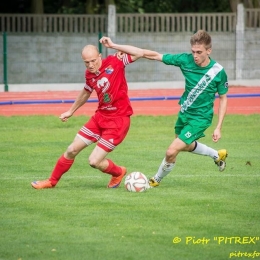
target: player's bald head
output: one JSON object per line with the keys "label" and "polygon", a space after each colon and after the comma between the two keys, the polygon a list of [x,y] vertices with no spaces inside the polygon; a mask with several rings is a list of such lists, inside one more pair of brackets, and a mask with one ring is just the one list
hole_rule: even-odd
{"label": "player's bald head", "polygon": [[82,60],[84,61],[85,65],[87,68],[91,73],[97,73],[97,72],[101,66],[102,62],[101,57],[101,55],[98,50],[96,46],[92,45],[86,45],[82,50]]}
{"label": "player's bald head", "polygon": [[85,58],[83,57],[89,57],[93,56],[93,57],[95,56],[96,58],[99,54],[99,52],[96,46],[92,45],[85,45],[87,46],[83,47],[82,52],[82,57],[84,61]]}

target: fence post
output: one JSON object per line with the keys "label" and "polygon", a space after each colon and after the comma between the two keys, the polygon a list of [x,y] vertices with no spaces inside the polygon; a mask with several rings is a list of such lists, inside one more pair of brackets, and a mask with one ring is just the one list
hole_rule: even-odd
{"label": "fence post", "polygon": [[99,52],[100,53],[102,54],[102,45],[99,41],[102,37],[102,32],[99,32],[98,36],[98,40]]}
{"label": "fence post", "polygon": [[236,35],[236,72],[235,74],[236,80],[243,79],[243,75],[244,53],[244,41],[245,21],[245,12],[243,4],[238,4],[237,9],[237,16]]}
{"label": "fence post", "polygon": [[3,32],[3,71],[4,87],[4,91],[7,92],[8,92],[9,88],[8,87],[7,67],[7,36],[6,32]]}
{"label": "fence post", "polygon": [[[108,5],[108,20],[107,24],[108,28],[107,29],[108,37],[110,37],[114,42],[116,41],[115,36],[116,38],[116,6],[114,5]],[[109,48],[107,50],[107,55],[114,53],[114,50],[113,50]]]}

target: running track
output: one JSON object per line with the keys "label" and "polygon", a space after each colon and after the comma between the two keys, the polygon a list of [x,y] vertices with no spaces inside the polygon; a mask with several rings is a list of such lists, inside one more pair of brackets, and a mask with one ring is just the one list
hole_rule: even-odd
{"label": "running track", "polygon": [[[0,92],[0,116],[25,115],[54,115],[58,116],[62,113],[68,110],[79,91],[69,91],[65,92],[57,91],[52,91],[48,92]],[[159,115],[169,115],[176,114],[179,110],[178,99],[184,89],[155,89],[145,90],[129,90],[129,94],[134,111],[134,115],[150,115],[154,116]],[[227,114],[260,114],[260,87],[240,87],[230,86],[228,94],[229,97]],[[95,94],[93,92],[90,102],[80,108],[74,115],[85,115],[89,116],[93,114],[97,106]],[[215,113],[217,113],[218,107],[218,99],[217,97],[215,107]]]}

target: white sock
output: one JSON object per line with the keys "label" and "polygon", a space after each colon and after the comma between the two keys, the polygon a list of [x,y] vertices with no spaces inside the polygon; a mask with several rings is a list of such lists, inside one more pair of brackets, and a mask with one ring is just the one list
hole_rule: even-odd
{"label": "white sock", "polygon": [[167,163],[164,158],[155,176],[154,175],[154,179],[158,182],[160,182],[164,177],[170,173],[173,168],[175,164],[176,163]]}
{"label": "white sock", "polygon": [[206,156],[210,156],[211,158],[215,160],[218,159],[219,155],[218,157],[218,151],[215,150],[211,148],[206,145],[203,144],[196,141],[194,142],[196,142],[194,150],[190,152],[197,154]]}

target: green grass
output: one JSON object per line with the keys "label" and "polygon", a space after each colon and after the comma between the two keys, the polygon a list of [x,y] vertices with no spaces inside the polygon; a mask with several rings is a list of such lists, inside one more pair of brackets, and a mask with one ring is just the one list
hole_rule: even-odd
{"label": "green grass", "polygon": [[[76,133],[86,120],[86,117],[73,117],[66,123],[62,123],[54,116],[0,117],[0,181],[1,185],[0,214],[0,259],[29,260],[69,259],[112,260],[116,259],[131,260],[141,259],[154,260],[215,260],[230,259],[230,252],[245,253],[260,252],[260,239],[250,243],[240,244],[234,240],[219,243],[213,238],[224,237],[260,237],[260,194],[259,190],[260,182],[260,115],[243,116],[239,115],[228,115],[225,121],[220,142],[215,144],[211,140],[212,127],[206,131],[206,137],[200,141],[216,149],[226,148],[229,152],[226,170],[221,174],[210,158],[187,153],[180,153],[176,166],[171,174],[164,179],[160,186],[142,193],[128,193],[123,186],[117,189],[107,189],[106,185],[110,177],[88,166],[88,156],[94,146],[86,149],[78,156],[75,163],[69,172],[65,174],[55,189],[33,190],[30,185],[31,180],[48,178],[56,161],[73,139]],[[115,162],[128,168],[128,172],[141,171],[149,177],[155,173],[169,144],[174,137],[173,127],[176,116],[155,117],[149,116],[137,116],[132,118],[132,126],[126,139],[110,156]],[[197,239],[211,239],[207,244],[195,244]],[[177,244],[172,243],[176,236],[183,240]],[[239,257],[239,259],[249,259],[249,257]],[[191,237],[192,241],[185,243]]]}

